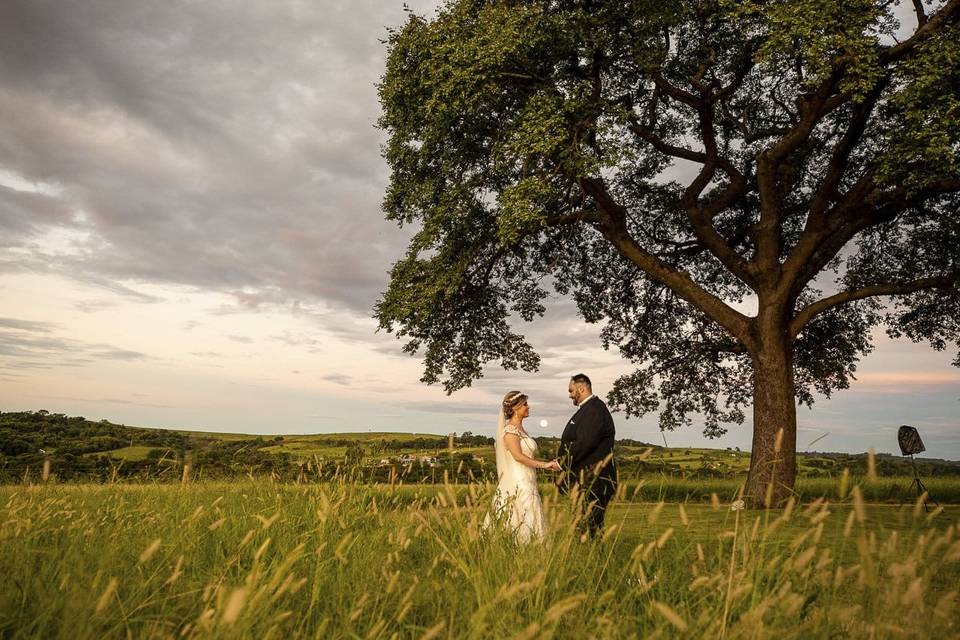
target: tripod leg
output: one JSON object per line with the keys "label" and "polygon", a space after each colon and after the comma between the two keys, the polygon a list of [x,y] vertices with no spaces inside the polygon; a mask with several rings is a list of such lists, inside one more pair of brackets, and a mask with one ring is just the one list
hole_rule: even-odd
{"label": "tripod leg", "polygon": [[917,478],[918,490],[922,489],[922,492],[926,493],[926,498],[924,502],[925,511],[928,511],[928,504],[931,502],[939,508],[940,506],[938,502],[933,498],[929,491],[923,483],[919,478]]}

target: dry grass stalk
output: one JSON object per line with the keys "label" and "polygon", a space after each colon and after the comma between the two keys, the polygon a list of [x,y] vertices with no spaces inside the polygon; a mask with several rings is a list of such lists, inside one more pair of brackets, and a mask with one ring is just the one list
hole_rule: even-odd
{"label": "dry grass stalk", "polygon": [[866,519],[865,507],[863,498],[859,486],[855,485],[853,488],[852,492],[854,511],[858,523],[863,524]]}
{"label": "dry grass stalk", "polygon": [[580,606],[588,597],[584,594],[577,594],[568,597],[557,602],[548,609],[544,617],[544,624],[551,624],[556,621],[566,613]]}
{"label": "dry grass stalk", "polygon": [[245,605],[247,596],[246,589],[242,588],[236,588],[231,593],[222,614],[222,621],[226,624],[233,624],[239,617]]}
{"label": "dry grass stalk", "polygon": [[107,608],[112,597],[116,590],[118,583],[117,577],[111,577],[109,580],[107,585],[98,600],[95,607],[95,613],[100,613]]}
{"label": "dry grass stalk", "polygon": [[671,527],[664,531],[656,541],[656,546],[659,550],[663,548],[674,533],[674,529]]}
{"label": "dry grass stalk", "polygon": [[683,632],[688,630],[688,625],[686,621],[670,607],[664,603],[657,601],[653,601],[652,606],[673,626],[679,631]]}
{"label": "dry grass stalk", "polygon": [[182,574],[182,570],[184,562],[184,555],[180,555],[171,574],[164,583],[165,586],[171,584],[177,580]]}
{"label": "dry grass stalk", "polygon": [[144,563],[150,559],[160,547],[161,543],[161,539],[157,538],[150,543],[142,552],[139,557],[139,562]]}
{"label": "dry grass stalk", "polygon": [[648,515],[648,522],[653,525],[657,520],[661,511],[665,504],[662,500],[653,507]]}
{"label": "dry grass stalk", "polygon": [[446,625],[446,621],[440,621],[440,622],[431,627],[421,636],[420,640],[431,640],[434,638],[438,637]]}

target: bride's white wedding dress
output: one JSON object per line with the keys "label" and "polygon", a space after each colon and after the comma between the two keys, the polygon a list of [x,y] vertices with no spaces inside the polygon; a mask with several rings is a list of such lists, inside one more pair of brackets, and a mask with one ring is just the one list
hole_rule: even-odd
{"label": "bride's white wedding dress", "polygon": [[497,490],[493,500],[492,514],[488,513],[483,524],[484,529],[492,525],[494,519],[501,522],[512,530],[518,542],[525,543],[531,540],[542,540],[545,533],[545,526],[541,498],[537,484],[536,470],[515,460],[507,449],[504,437],[509,433],[519,436],[522,453],[533,459],[537,450],[537,444],[533,438],[522,433],[513,426],[505,424],[502,412],[498,424],[495,446],[498,479]]}

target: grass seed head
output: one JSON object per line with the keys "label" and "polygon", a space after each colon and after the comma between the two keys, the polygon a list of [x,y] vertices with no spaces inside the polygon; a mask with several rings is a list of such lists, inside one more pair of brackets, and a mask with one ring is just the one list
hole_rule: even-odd
{"label": "grass seed head", "polygon": [[109,580],[107,585],[98,600],[95,607],[95,613],[100,613],[107,608],[112,597],[116,590],[118,583],[117,577],[111,577]]}
{"label": "grass seed head", "polygon": [[552,605],[547,611],[543,620],[544,625],[552,624],[558,620],[565,614],[580,606],[588,597],[584,594],[576,594],[559,601]]}
{"label": "grass seed head", "polygon": [[842,500],[846,498],[847,492],[849,488],[849,468],[844,468],[842,472],[838,489],[838,497]]}
{"label": "grass seed head", "polygon": [[161,539],[157,538],[148,545],[139,556],[139,561],[141,564],[147,562],[155,553],[159,548],[161,544]]}
{"label": "grass seed head", "polygon": [[670,607],[664,603],[657,601],[653,601],[652,604],[653,608],[673,626],[679,631],[684,632],[688,630],[688,625],[686,621]]}
{"label": "grass seed head", "polygon": [[864,502],[862,494],[858,485],[854,485],[852,492],[854,511],[858,523],[863,524],[866,519],[866,515]]}
{"label": "grass seed head", "polygon": [[246,589],[242,588],[236,588],[231,593],[222,614],[222,621],[226,624],[233,624],[239,617],[245,605],[247,596]]}
{"label": "grass seed head", "polygon": [[431,640],[434,638],[438,637],[443,630],[446,624],[445,620],[440,622],[431,627],[421,636],[420,640]]}

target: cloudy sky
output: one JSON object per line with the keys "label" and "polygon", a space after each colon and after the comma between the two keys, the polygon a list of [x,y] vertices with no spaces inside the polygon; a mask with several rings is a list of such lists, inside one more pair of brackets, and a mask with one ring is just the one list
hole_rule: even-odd
{"label": "cloudy sky", "polygon": [[[419,383],[420,361],[403,354],[394,337],[376,333],[370,310],[386,283],[386,271],[405,246],[407,235],[385,221],[378,207],[388,174],[378,150],[383,135],[372,126],[379,112],[374,85],[383,68],[385,27],[403,22],[402,2],[390,0],[234,2],[161,2],[6,0],[0,4],[0,410],[48,410],[135,425],[255,433],[301,433],[346,431],[491,432],[499,398],[512,387],[530,392],[534,417],[550,420],[546,429],[531,425],[536,433],[557,434],[571,411],[564,388],[571,372],[586,371],[601,393],[629,367],[599,347],[596,328],[580,322],[568,301],[555,299],[548,316],[524,329],[545,359],[540,374],[495,372],[453,397]],[[960,371],[948,365],[953,355],[878,335],[876,352],[863,361],[853,388],[800,413],[799,446],[826,450],[895,452],[895,427],[905,423],[919,427],[931,455],[960,459]],[[628,422],[618,418],[618,435],[660,443],[655,416]],[[671,446],[706,443],[694,428],[664,435]],[[749,447],[749,423],[710,445]],[[407,2],[419,12],[433,3]]]}

